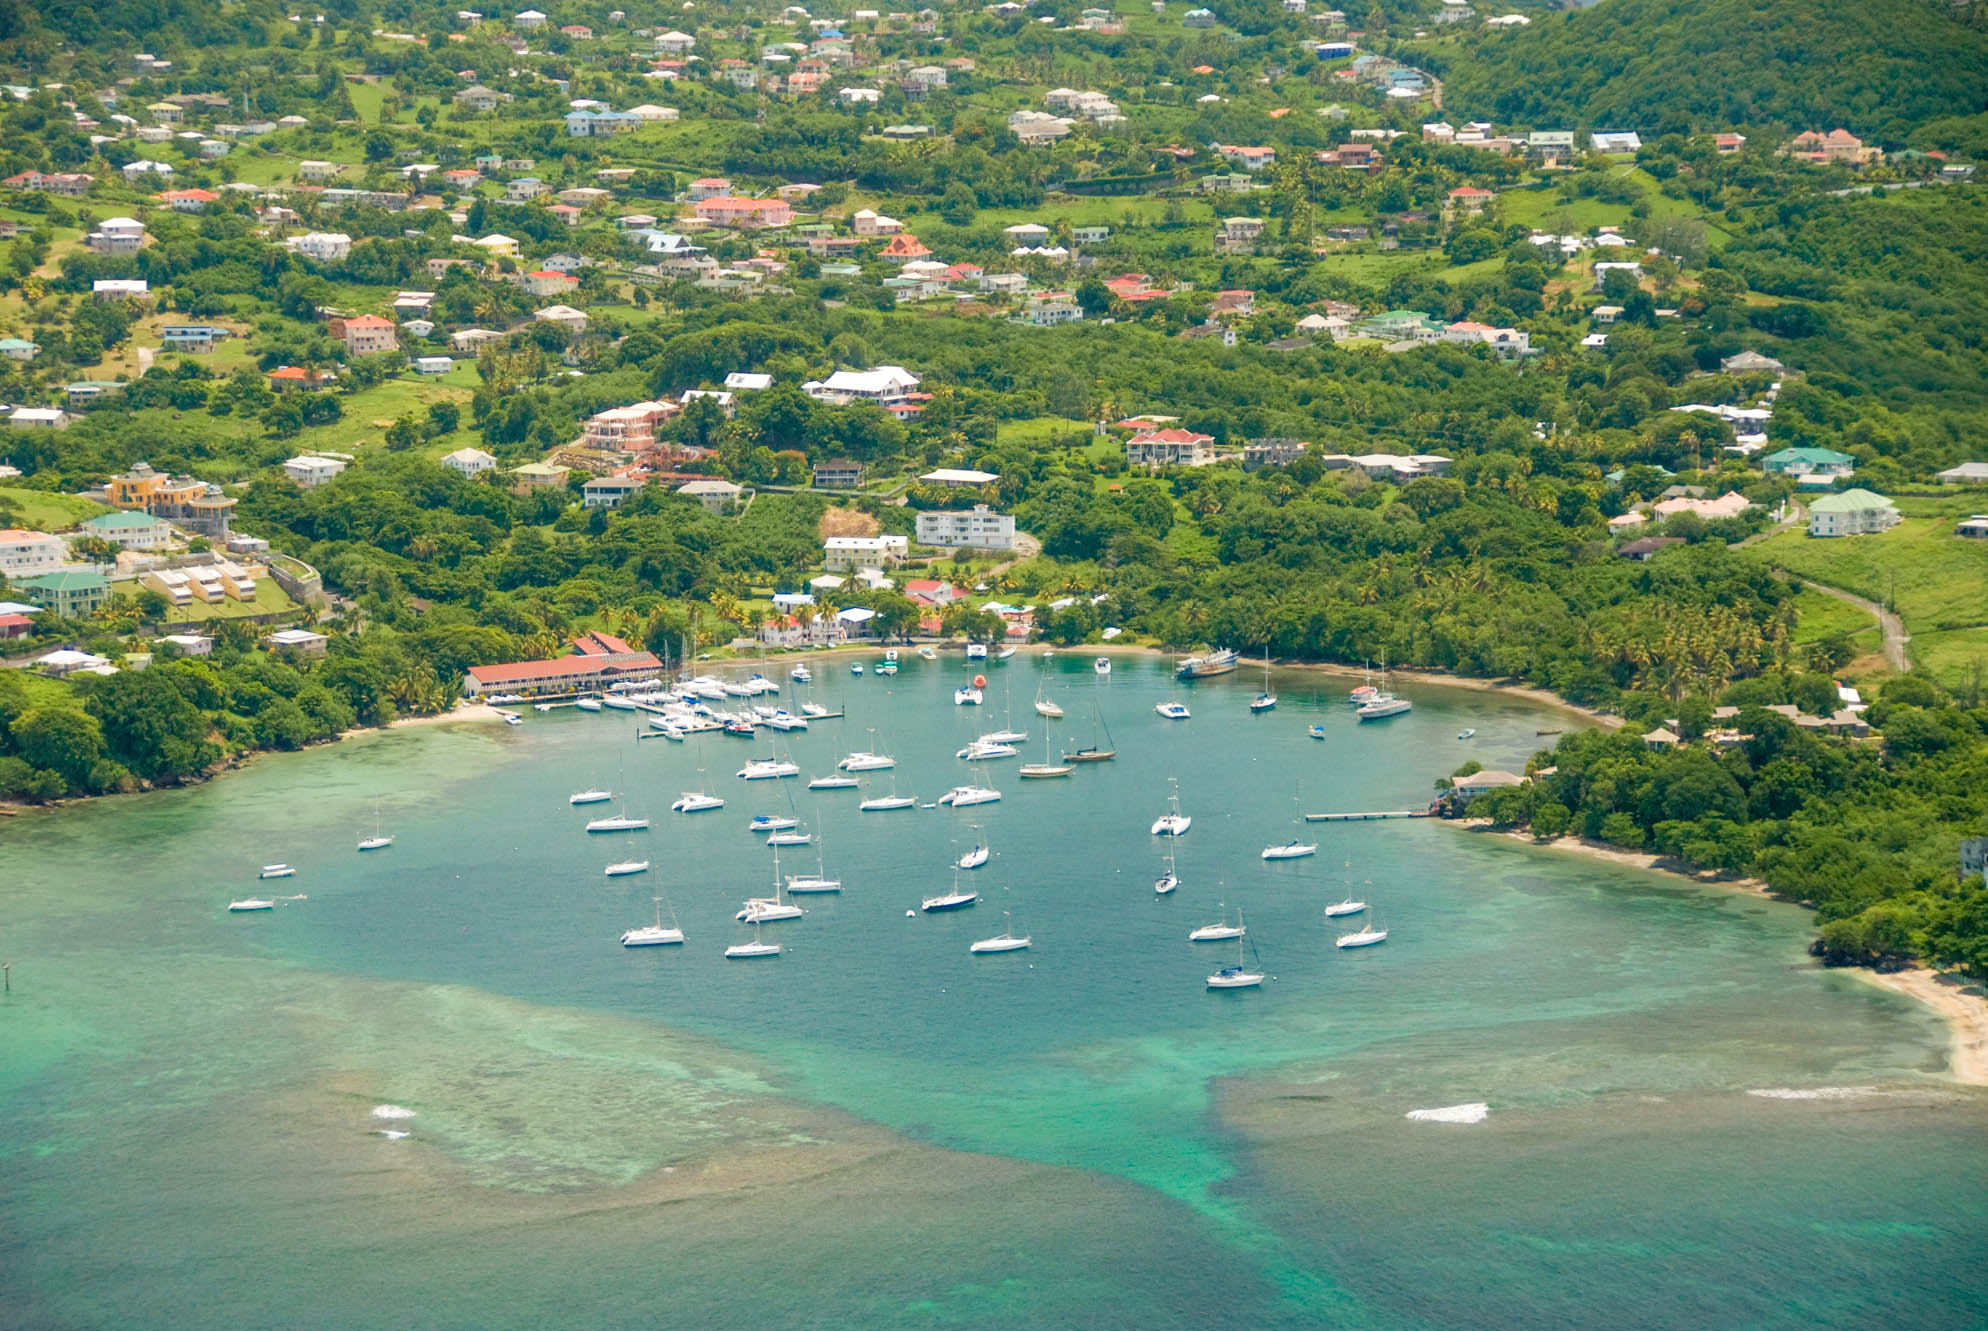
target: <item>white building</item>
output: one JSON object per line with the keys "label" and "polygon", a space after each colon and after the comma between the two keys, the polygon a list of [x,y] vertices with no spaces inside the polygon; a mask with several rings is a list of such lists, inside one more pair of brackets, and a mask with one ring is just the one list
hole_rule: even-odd
{"label": "white building", "polygon": [[473,447],[464,447],[444,456],[440,461],[442,465],[466,477],[473,477],[495,469],[496,461],[492,455]]}
{"label": "white building", "polygon": [[286,473],[300,488],[313,488],[330,482],[348,466],[347,461],[312,455],[300,455],[287,460],[283,465]]}
{"label": "white building", "polygon": [[9,528],[0,531],[0,573],[10,577],[33,576],[58,570],[67,560],[66,546],[59,537],[37,531]]}
{"label": "white building", "polygon": [[1014,516],[993,512],[987,505],[975,505],[971,510],[922,512],[916,518],[916,540],[922,545],[1011,551],[1015,545],[1016,528]]}
{"label": "white building", "polygon": [[846,400],[858,400],[882,403],[901,400],[920,383],[919,378],[899,366],[880,366],[874,369],[861,371],[837,370],[824,381],[812,382],[802,387],[811,397]]}
{"label": "white building", "polygon": [[728,505],[737,501],[747,493],[743,487],[728,481],[713,478],[689,481],[678,487],[677,493],[695,499],[709,512],[722,512]]}
{"label": "white building", "polygon": [[830,572],[844,572],[864,568],[880,568],[903,563],[908,554],[909,540],[903,535],[883,535],[871,537],[828,537],[824,546],[824,566]]}
{"label": "white building", "polygon": [[1895,504],[1887,498],[1861,488],[1821,496],[1810,502],[1809,536],[1814,537],[1832,537],[1881,533],[1897,525],[1901,519]]}

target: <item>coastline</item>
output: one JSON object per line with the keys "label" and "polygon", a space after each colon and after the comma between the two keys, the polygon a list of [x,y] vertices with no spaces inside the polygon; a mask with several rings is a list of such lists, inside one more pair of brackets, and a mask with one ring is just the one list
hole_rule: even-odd
{"label": "coastline", "polygon": [[[1988,994],[1957,977],[1919,965],[1901,972],[1883,973],[1861,967],[1838,967],[1863,981],[1920,1002],[1944,1020],[1950,1035],[1947,1076],[1959,1085],[1988,1086]],[[1506,837],[1522,844],[1672,875],[1702,887],[1719,888],[1777,900],[1766,881],[1756,878],[1730,878],[1688,870],[1668,856],[1629,850],[1570,835],[1542,841],[1523,830],[1498,832],[1486,821],[1440,820],[1465,831]]]}

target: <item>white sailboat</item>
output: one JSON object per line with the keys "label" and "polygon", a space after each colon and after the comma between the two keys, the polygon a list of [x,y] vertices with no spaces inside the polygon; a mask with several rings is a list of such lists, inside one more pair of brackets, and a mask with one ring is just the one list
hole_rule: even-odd
{"label": "white sailboat", "polygon": [[[1295,838],[1285,843],[1266,847],[1261,853],[1261,859],[1265,861],[1290,860],[1315,856],[1317,849],[1316,843],[1307,843]],[[1299,807],[1299,797],[1294,789],[1294,822],[1302,828],[1303,822]]]}
{"label": "white sailboat", "polygon": [[631,817],[622,813],[593,820],[586,824],[585,831],[591,834],[614,833],[647,830],[650,824],[646,817]]}
{"label": "white sailboat", "polygon": [[1177,778],[1171,782],[1173,788],[1169,801],[1169,812],[1156,819],[1151,826],[1151,834],[1158,836],[1180,836],[1186,834],[1192,824],[1192,818],[1181,813]]}
{"label": "white sailboat", "polygon": [[356,846],[359,851],[372,851],[392,846],[394,837],[382,833],[380,823],[380,809],[376,801],[376,828],[374,836],[362,838]]}
{"label": "white sailboat", "polygon": [[979,826],[975,825],[976,845],[958,858],[958,867],[963,870],[973,870],[985,866],[991,857],[991,849],[983,842],[978,839]]}
{"label": "white sailboat", "polygon": [[964,784],[953,788],[940,797],[936,803],[951,806],[955,809],[999,801],[1002,797],[999,791],[990,787],[972,784]]}
{"label": "white sailboat", "polygon": [[[756,923],[753,942],[732,945],[725,950],[724,955],[726,959],[756,959],[779,956],[782,950],[780,944],[764,942],[760,936],[759,927]],[[856,667],[860,671],[860,665]]]}
{"label": "white sailboat", "polygon": [[[896,764],[894,757],[873,750],[852,751],[837,763],[838,770],[850,773],[893,769]],[[873,726],[868,732],[874,745],[875,731]]]}
{"label": "white sailboat", "polygon": [[822,850],[818,841],[817,872],[812,875],[789,875],[786,881],[788,895],[812,895],[841,893],[842,887],[841,879],[826,877]]}
{"label": "white sailboat", "polygon": [[756,925],[762,923],[800,918],[806,913],[804,909],[785,900],[783,892],[784,881],[780,873],[777,848],[774,854],[774,880],[775,892],[773,898],[749,898],[734,918]]}
{"label": "white sailboat", "polygon": [[811,779],[807,787],[811,790],[832,790],[857,788],[861,784],[855,777],[846,775],[830,775]]}
{"label": "white sailboat", "polygon": [[631,876],[647,873],[650,867],[650,861],[646,860],[618,862],[607,866],[605,870],[605,876],[611,877],[622,876]]}
{"label": "white sailboat", "polygon": [[1232,926],[1226,922],[1225,903],[1222,918],[1218,923],[1199,927],[1190,932],[1188,941],[1197,942],[1221,941],[1244,936],[1246,932],[1239,909],[1238,922]]}
{"label": "white sailboat", "polygon": [[655,924],[648,926],[642,926],[630,929],[621,936],[620,941],[624,947],[635,947],[683,944],[686,937],[679,926],[672,906],[672,924],[666,928],[661,922],[662,896],[654,898],[656,906]]}
{"label": "white sailboat", "polygon": [[594,788],[574,793],[569,798],[569,805],[577,806],[608,802],[614,798],[612,792],[602,789]]}
{"label": "white sailboat", "polygon": [[972,741],[966,746],[956,752],[956,758],[972,762],[995,760],[1017,756],[1018,750],[1009,743],[992,741],[989,737],[983,736]]}
{"label": "white sailboat", "polygon": [[1180,880],[1176,871],[1176,862],[1174,843],[1169,841],[1166,859],[1167,867],[1165,872],[1155,880],[1154,889],[1157,895],[1171,894],[1180,886]]}
{"label": "white sailboat", "polygon": [[1412,701],[1398,697],[1388,688],[1386,662],[1384,657],[1381,664],[1381,687],[1357,707],[1356,716],[1362,722],[1384,719],[1402,714],[1412,710]]}
{"label": "white sailboat", "polygon": [[579,710],[597,713],[603,710],[603,702],[601,698],[595,697],[583,697],[576,700],[575,705]]}
{"label": "white sailboat", "polygon": [[1270,658],[1268,645],[1266,643],[1264,663],[1264,683],[1262,691],[1251,701],[1250,708],[1251,713],[1261,713],[1274,709],[1277,704],[1277,698],[1271,687],[1270,674]]}
{"label": "white sailboat", "polygon": [[1008,912],[1004,911],[1004,929],[1002,934],[973,942],[969,947],[970,954],[979,955],[1003,953],[1028,949],[1033,939],[1026,935],[1018,937],[1013,934]]}
{"label": "white sailboat", "polygon": [[769,833],[794,829],[798,824],[797,818],[791,816],[770,814],[762,814],[753,816],[748,825],[748,831],[756,833]]}
{"label": "white sailboat", "polygon": [[232,913],[246,913],[266,911],[274,911],[275,901],[267,899],[250,898],[229,902],[228,911]]}
{"label": "white sailboat", "polygon": [[922,899],[921,910],[926,913],[934,913],[970,907],[979,901],[978,893],[961,891],[958,880],[959,869],[955,867],[953,886],[949,892],[930,898]]}
{"label": "white sailboat", "polygon": [[1074,768],[1069,762],[1059,763],[1052,761],[1049,737],[1045,731],[1044,740],[1044,756],[1042,762],[1021,764],[1017,769],[1017,776],[1026,779],[1047,779],[1067,777],[1073,772]]}
{"label": "white sailboat", "polygon": [[286,878],[295,876],[296,872],[295,868],[287,864],[281,862],[263,865],[257,877],[263,880]]}
{"label": "white sailboat", "polygon": [[866,798],[859,802],[859,812],[872,812],[893,811],[917,807],[917,800],[915,796],[899,795],[895,783],[895,774],[893,771],[890,796],[877,796]]}
{"label": "white sailboat", "polygon": [[1060,705],[1044,696],[1044,685],[1046,681],[1046,672],[1039,677],[1038,692],[1033,704],[1034,711],[1041,717],[1052,719],[1062,719],[1066,713]]}
{"label": "white sailboat", "polygon": [[812,844],[812,834],[798,829],[789,829],[776,832],[769,836],[766,843],[770,847],[786,847]]}
{"label": "white sailboat", "polygon": [[1356,914],[1367,909],[1366,901],[1354,898],[1350,877],[1350,860],[1344,863],[1343,867],[1347,875],[1343,880],[1347,893],[1346,897],[1335,903],[1328,904],[1324,909],[1325,918],[1336,918]]}
{"label": "white sailboat", "polygon": [[750,760],[736,775],[741,779],[751,781],[788,778],[800,775],[798,764],[775,757]]}
{"label": "white sailboat", "polygon": [[[713,796],[701,790],[685,791],[671,804],[672,811],[686,814],[711,811],[723,808],[725,803],[722,798]],[[699,738],[699,766],[697,770],[700,788],[704,782],[705,769],[703,765],[703,740]]]}
{"label": "white sailboat", "polygon": [[[1260,986],[1266,977],[1263,973],[1249,970],[1244,966],[1243,953],[1245,942],[1241,928],[1241,913],[1239,908],[1238,921],[1238,960],[1235,965],[1225,967],[1207,977],[1206,984],[1209,989],[1240,989]],[[1252,951],[1254,944],[1249,944]]]}
{"label": "white sailboat", "polygon": [[1335,945],[1341,949],[1351,949],[1371,946],[1386,942],[1388,935],[1387,930],[1371,922],[1357,932],[1339,936]]}

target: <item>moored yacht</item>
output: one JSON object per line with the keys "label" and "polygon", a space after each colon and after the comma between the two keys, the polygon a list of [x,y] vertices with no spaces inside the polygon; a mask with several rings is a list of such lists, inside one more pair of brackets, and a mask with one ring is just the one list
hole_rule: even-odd
{"label": "moored yacht", "polygon": [[995,789],[977,785],[967,784],[954,787],[938,799],[937,803],[951,806],[957,809],[980,804],[995,802],[1002,798],[1001,793]]}
{"label": "moored yacht", "polygon": [[740,778],[748,781],[787,778],[800,775],[798,765],[790,761],[776,758],[752,760],[736,774]]}
{"label": "moored yacht", "polygon": [[1341,949],[1350,949],[1371,946],[1385,942],[1388,937],[1388,930],[1376,927],[1371,923],[1363,929],[1354,933],[1339,936],[1335,945]]}
{"label": "moored yacht", "polygon": [[813,834],[795,829],[775,832],[767,838],[766,844],[770,847],[786,847],[812,844]]}
{"label": "moored yacht", "polygon": [[794,829],[797,825],[797,819],[790,816],[770,814],[758,814],[749,821],[748,830],[755,833],[770,833]]}
{"label": "moored yacht", "polygon": [[699,792],[684,792],[671,806],[673,811],[686,814],[721,809],[726,805],[722,798]]}
{"label": "moored yacht", "polygon": [[638,875],[648,872],[651,862],[646,860],[617,862],[606,866],[605,875],[609,877]]}
{"label": "moored yacht", "polygon": [[1294,840],[1283,844],[1267,847],[1261,853],[1261,859],[1266,861],[1298,859],[1315,855],[1317,850],[1316,843],[1304,843]]}
{"label": "moored yacht", "polygon": [[965,655],[968,660],[985,660],[988,656],[988,648],[985,643],[977,642],[968,642],[965,649]]}
{"label": "moored yacht", "polygon": [[859,812],[873,812],[902,810],[916,807],[917,801],[914,796],[902,796],[894,793],[889,796],[866,798],[859,803]]}
{"label": "moored yacht", "polygon": [[580,710],[597,713],[603,710],[603,700],[597,697],[583,697],[576,700],[575,707]]}
{"label": "moored yacht", "polygon": [[921,910],[926,913],[934,913],[970,907],[980,901],[978,894],[968,891],[963,891],[958,884],[956,870],[954,883],[950,892],[921,900]]}
{"label": "moored yacht", "polygon": [[1003,933],[994,937],[975,941],[968,946],[970,954],[978,955],[995,954],[1028,949],[1031,943],[1030,936],[1014,936],[1011,924],[1005,924]]}
{"label": "moored yacht", "polygon": [[[1244,942],[1239,932],[1238,941],[1238,962],[1234,965],[1225,967],[1207,977],[1206,984],[1209,989],[1240,989],[1260,986],[1266,977],[1263,973],[1251,971],[1245,967],[1243,959]],[[1239,909],[1238,929],[1241,930],[1241,913]]]}
{"label": "moored yacht", "polygon": [[1156,705],[1155,710],[1161,717],[1171,720],[1185,720],[1191,718],[1191,712],[1187,705],[1176,700],[1170,700]]}
{"label": "moored yacht", "polygon": [[649,829],[649,819],[641,817],[630,817],[623,813],[593,820],[587,823],[585,830],[589,833],[614,833]]}
{"label": "moored yacht", "polygon": [[228,911],[232,913],[246,913],[264,911],[273,911],[275,904],[274,900],[251,898],[229,902]]}
{"label": "moored yacht", "polygon": [[956,758],[974,762],[1015,757],[1019,751],[1010,744],[997,742],[984,737],[975,740],[956,752]]}
{"label": "moored yacht", "polygon": [[954,703],[959,706],[976,705],[982,704],[984,697],[982,689],[971,685],[963,685],[956,689],[953,696]]}
{"label": "moored yacht", "polygon": [[612,801],[613,797],[612,792],[599,789],[590,789],[572,794],[569,798],[569,805],[578,806]]}
{"label": "moored yacht", "polygon": [[1239,910],[1238,923],[1232,926],[1226,922],[1226,910],[1218,923],[1199,927],[1190,932],[1189,941],[1197,942],[1220,941],[1242,937],[1247,933]]}
{"label": "moored yacht", "polygon": [[892,756],[863,751],[857,751],[849,754],[837,763],[837,767],[844,772],[855,772],[885,770],[896,767],[896,760]]}
{"label": "moored yacht", "polygon": [[860,783],[854,776],[840,775],[828,775],[811,779],[808,784],[809,790],[828,790],[849,789],[858,787]]}
{"label": "moored yacht", "polygon": [[804,684],[812,682],[813,676],[807,665],[803,663],[795,666],[790,672],[790,677],[794,682]]}
{"label": "moored yacht", "polygon": [[662,897],[657,897],[655,923],[650,926],[642,926],[630,929],[621,936],[620,943],[625,947],[635,947],[681,944],[686,940],[672,910],[672,926],[664,927],[661,922]]}
{"label": "moored yacht", "polygon": [[1191,828],[1192,818],[1181,813],[1177,779],[1175,780],[1169,802],[1169,811],[1154,821],[1150,829],[1152,835],[1169,836],[1182,836]]}
{"label": "moored yacht", "polygon": [[296,872],[295,868],[285,863],[275,863],[263,865],[257,877],[264,880],[286,878],[295,876]]}

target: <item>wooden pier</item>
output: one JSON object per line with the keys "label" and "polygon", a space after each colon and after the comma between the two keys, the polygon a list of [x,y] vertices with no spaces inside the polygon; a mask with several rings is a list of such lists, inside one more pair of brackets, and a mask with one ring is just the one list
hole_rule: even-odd
{"label": "wooden pier", "polygon": [[1308,823],[1385,820],[1394,819],[1425,818],[1435,816],[1429,809],[1419,810],[1400,810],[1353,812],[1308,813],[1303,816]]}

